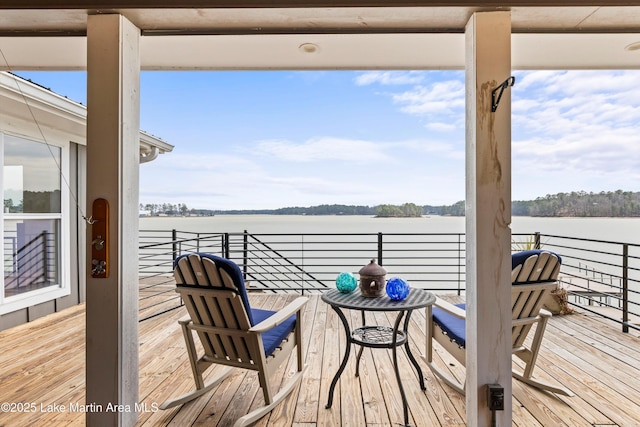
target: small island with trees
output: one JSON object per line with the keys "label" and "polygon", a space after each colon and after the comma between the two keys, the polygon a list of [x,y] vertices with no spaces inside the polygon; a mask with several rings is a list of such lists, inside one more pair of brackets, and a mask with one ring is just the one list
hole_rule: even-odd
{"label": "small island with trees", "polygon": [[413,203],[406,203],[400,206],[393,205],[387,204],[376,206],[375,217],[419,217],[423,216],[423,208]]}

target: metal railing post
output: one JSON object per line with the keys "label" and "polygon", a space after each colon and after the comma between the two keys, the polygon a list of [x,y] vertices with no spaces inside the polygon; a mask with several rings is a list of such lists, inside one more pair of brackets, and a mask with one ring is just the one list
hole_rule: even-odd
{"label": "metal railing post", "polygon": [[245,281],[246,281],[248,270],[248,231],[244,229],[243,238],[243,273]]}
{"label": "metal railing post", "polygon": [[[457,261],[458,267],[458,289],[457,293],[459,297],[460,296],[462,291],[461,287],[462,283],[461,276],[461,269],[462,251],[461,236],[462,235],[458,234],[458,263]],[[466,289],[466,284],[465,286],[465,291]]]}
{"label": "metal railing post", "polygon": [[48,257],[47,236],[47,232],[48,231],[44,230],[41,234],[42,239],[42,243],[43,251],[42,249],[43,275],[43,279],[45,283],[48,283]]}
{"label": "metal railing post", "polygon": [[534,249],[541,249],[541,237],[540,232],[535,232],[534,235]]}
{"label": "metal railing post", "polygon": [[382,232],[378,232],[378,243],[377,241],[378,248],[377,246],[378,254],[378,263],[381,267],[383,264],[383,236]]}
{"label": "metal railing post", "polygon": [[629,256],[628,251],[628,244],[624,243],[623,246],[622,274],[622,330],[625,334],[629,332],[629,323],[628,300],[628,260]]}
{"label": "metal railing post", "polygon": [[302,270],[300,274],[300,279],[301,295],[303,296],[305,295],[304,276],[303,272],[304,272],[305,251],[304,248],[304,234],[301,234],[301,264],[302,262],[301,268]]}
{"label": "metal railing post", "polygon": [[176,229],[172,229],[172,261],[173,259],[174,263],[178,256],[178,250],[177,235],[177,231]]}

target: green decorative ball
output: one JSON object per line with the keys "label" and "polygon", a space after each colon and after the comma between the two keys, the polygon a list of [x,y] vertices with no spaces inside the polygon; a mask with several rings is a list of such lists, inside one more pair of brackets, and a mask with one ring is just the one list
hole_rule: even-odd
{"label": "green decorative ball", "polygon": [[339,291],[343,293],[351,293],[356,289],[357,285],[357,280],[353,274],[348,272],[342,272],[337,276],[336,281],[336,286]]}

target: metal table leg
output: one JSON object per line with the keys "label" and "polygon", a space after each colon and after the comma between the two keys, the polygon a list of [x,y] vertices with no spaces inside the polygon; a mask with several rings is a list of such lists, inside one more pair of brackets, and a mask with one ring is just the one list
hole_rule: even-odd
{"label": "metal table leg", "polygon": [[[390,346],[392,350],[393,365],[395,374],[403,405],[404,425],[409,427],[408,403],[399,370],[397,354],[398,346],[403,345],[398,343],[398,336],[400,333],[400,325],[404,317],[403,331],[404,336],[408,338],[408,330],[412,309],[405,311],[399,311],[393,327],[391,344],[387,343],[384,347]],[[332,306],[333,310],[337,313],[343,325],[346,337],[345,350],[341,364],[332,381],[329,390],[328,401],[325,408],[331,408],[335,390],[338,380],[345,369],[350,355],[351,347],[354,342],[348,321],[340,307]],[[411,351],[407,340],[404,346],[410,361],[417,371],[420,384],[422,390],[426,390],[424,383],[424,379],[421,368]],[[356,376],[359,376],[359,365],[363,349],[365,345],[361,345],[357,355],[356,368]],[[365,314],[362,310],[363,328],[365,324]]]}
{"label": "metal table leg", "polygon": [[344,370],[347,364],[350,353],[352,341],[350,328],[347,320],[345,316],[338,306],[331,306],[338,315],[343,324],[346,336],[346,346],[345,351],[342,362],[332,381],[329,391],[328,401],[325,408],[331,408],[333,400],[334,390],[339,378]]}
{"label": "metal table leg", "polygon": [[404,317],[405,313],[404,311],[400,311],[397,316],[394,326],[393,334],[392,339],[392,352],[394,369],[403,404],[404,424],[406,426],[410,426],[408,418],[408,404],[402,383],[397,360],[397,346],[396,346],[398,331],[399,326],[403,317]]}
{"label": "metal table leg", "polygon": [[[417,372],[421,389],[425,392],[426,388],[424,381],[424,377],[421,369],[416,359],[412,353],[409,345],[409,341],[408,339],[404,346],[408,356],[411,362],[415,368]],[[408,331],[410,318],[413,310],[409,310],[405,318],[404,327],[404,331],[408,338],[409,334]]]}
{"label": "metal table leg", "polygon": [[[359,369],[360,361],[364,348],[365,347],[361,345],[358,351],[357,357],[356,360],[356,367],[355,376],[359,378]],[[366,326],[365,311],[363,310],[361,311],[362,319],[362,326],[364,327]]]}
{"label": "metal table leg", "polygon": [[[398,363],[398,347],[404,346],[410,361],[417,373],[421,390],[426,390],[424,377],[421,368],[411,350],[409,343],[409,334],[410,318],[414,309],[427,306],[435,302],[435,295],[425,291],[416,291],[404,302],[388,302],[340,294],[336,289],[322,295],[322,300],[331,306],[338,315],[343,325],[346,338],[346,345],[341,363],[331,383],[326,408],[331,408],[336,385],[348,362],[352,345],[356,344],[360,346],[357,357],[356,366],[356,376],[359,376],[359,368],[364,347],[386,349],[392,348],[392,357],[393,367],[402,401],[405,426],[409,426],[409,411],[407,397],[403,385]],[[380,312],[396,311],[397,315],[393,327],[382,325],[365,325],[365,311]],[[362,327],[357,327],[352,331],[342,309],[359,310],[362,316]]]}

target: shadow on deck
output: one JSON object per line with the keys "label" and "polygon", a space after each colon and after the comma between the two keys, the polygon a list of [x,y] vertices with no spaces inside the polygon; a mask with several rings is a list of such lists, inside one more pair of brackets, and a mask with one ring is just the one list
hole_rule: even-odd
{"label": "shadow on deck", "polygon": [[[553,382],[561,382],[575,393],[575,397],[553,396],[513,380],[513,422],[519,426],[640,426],[640,339],[637,332],[622,334],[616,324],[590,314],[578,312],[571,315],[554,317],[549,321],[535,375]],[[283,426],[396,425],[402,422],[402,407],[393,371],[390,351],[366,349],[363,354],[360,378],[353,376],[355,361],[353,354],[338,386],[332,410],[324,408],[331,379],[338,368],[345,341],[337,315],[316,296],[312,296],[305,313],[304,339],[307,368],[300,387],[269,415],[257,422],[256,426]],[[84,335],[85,307],[81,305],[0,333],[0,344],[3,350],[0,356],[0,402],[12,402],[16,411],[0,413],[0,426],[46,425],[84,425],[85,419],[78,405],[85,404]],[[191,390],[193,383],[182,336],[177,321],[184,313],[183,308],[171,309],[177,305],[171,283],[161,283],[150,289],[141,284],[140,303],[140,368],[139,389],[143,411],[139,416],[138,426],[192,425],[231,426],[233,420],[262,402],[256,374],[238,371],[217,388],[191,403],[165,411],[156,411],[156,406],[167,398]],[[417,426],[465,426],[465,399],[435,378],[420,357],[419,361],[426,379],[427,392],[422,392],[403,350],[399,360],[409,403],[411,424]],[[410,343],[416,356],[424,353],[424,311],[416,311],[412,317]],[[283,306],[296,295],[257,294],[250,295],[252,306],[275,309]],[[463,371],[440,350],[439,361],[459,376]],[[293,373],[295,357],[275,376],[285,378]],[[392,318],[382,313],[375,318],[378,324],[391,324]],[[352,313],[351,321],[355,324],[360,322],[359,313]]]}

